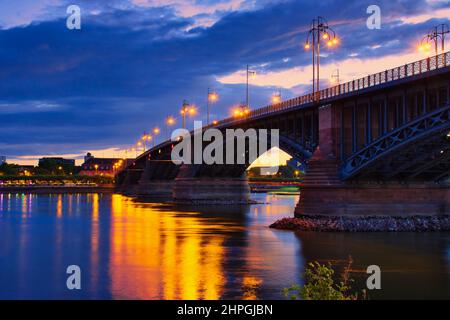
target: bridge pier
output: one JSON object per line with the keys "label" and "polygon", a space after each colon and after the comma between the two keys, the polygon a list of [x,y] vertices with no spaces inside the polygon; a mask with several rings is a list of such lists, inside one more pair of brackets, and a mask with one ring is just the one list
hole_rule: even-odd
{"label": "bridge pier", "polygon": [[300,199],[295,211],[295,216],[298,217],[311,215],[315,216],[319,215],[336,216],[386,216],[395,217],[418,216],[450,215],[450,188],[447,186],[421,184],[409,185],[403,185],[395,184],[363,184],[334,186],[330,185],[328,186],[323,185],[309,186],[301,191]]}
{"label": "bridge pier", "polygon": [[136,194],[137,191],[139,186],[138,182],[141,175],[141,171],[139,170],[132,170],[126,169],[126,170],[123,174],[123,180],[119,187],[117,191],[118,191],[126,195],[132,195]]}
{"label": "bridge pier", "polygon": [[314,216],[332,216],[336,217],[349,216],[355,217],[366,216],[388,216],[393,217],[450,215],[450,187],[447,183],[440,185],[432,182],[402,183],[394,181],[382,183],[368,181],[348,182],[343,181],[340,175],[340,164],[337,156],[340,147],[338,143],[340,123],[337,110],[331,105],[319,107],[319,145],[308,163],[308,169],[300,193],[300,198],[295,210],[295,217]]}
{"label": "bridge pier", "polygon": [[172,197],[172,190],[174,186],[175,182],[174,180],[149,180],[143,181],[141,180],[135,192],[136,196],[143,196],[153,198],[159,198],[168,199]]}
{"label": "bridge pier", "polygon": [[244,204],[249,203],[250,190],[247,178],[228,178],[224,177],[218,178],[209,178],[176,178],[173,190],[173,199],[177,202],[183,202],[212,204],[216,203],[233,204]]}
{"label": "bridge pier", "polygon": [[143,196],[153,198],[159,198],[168,199],[172,197],[172,190],[175,183],[173,179],[156,179],[152,177],[152,173],[154,169],[150,161],[147,160],[145,166],[144,170],[139,180],[138,185],[135,189],[135,195],[139,196]]}

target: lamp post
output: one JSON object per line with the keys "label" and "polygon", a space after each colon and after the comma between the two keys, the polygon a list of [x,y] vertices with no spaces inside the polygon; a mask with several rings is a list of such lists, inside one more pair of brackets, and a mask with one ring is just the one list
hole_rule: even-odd
{"label": "lamp post", "polygon": [[182,128],[185,129],[186,127],[186,115],[195,115],[196,109],[195,111],[195,107],[191,105],[185,100],[183,102],[182,108],[180,112],[182,116]]}
{"label": "lamp post", "polygon": [[166,125],[166,133],[164,134],[169,135],[168,138],[170,139],[169,131],[169,127],[175,124],[175,118],[171,116],[168,116],[166,119],[165,123]]}
{"label": "lamp post", "polygon": [[250,108],[249,99],[249,76],[254,77],[256,76],[256,72],[250,69],[249,65],[247,65],[246,72],[246,107],[249,108]]}
{"label": "lamp post", "polygon": [[154,127],[153,130],[152,129],[154,139],[153,140],[153,148],[156,144],[156,140],[157,134],[158,136],[160,132],[160,128],[158,127]]}
{"label": "lamp post", "polygon": [[273,94],[271,98],[272,105],[273,104],[277,104],[281,102],[282,101],[281,90],[277,91],[279,92]]}
{"label": "lamp post", "polygon": [[209,125],[210,121],[210,104],[211,104],[215,103],[218,99],[218,95],[215,91],[208,88],[207,99],[207,125]]}
{"label": "lamp post", "polygon": [[340,83],[340,78],[339,69],[336,69],[331,75],[331,81],[333,85],[339,85]]}
{"label": "lamp post", "polygon": [[250,110],[246,105],[242,105],[242,104],[232,109],[232,113],[235,118],[241,118],[246,116],[250,114]]}
{"label": "lamp post", "polygon": [[446,35],[450,32],[448,24],[439,24],[441,25],[434,26],[422,40],[419,47],[419,50],[428,53],[431,47],[431,42],[435,43],[434,44],[435,50],[435,55],[438,55],[439,38],[441,42],[441,52],[444,53],[445,51],[445,39]]}
{"label": "lamp post", "polygon": [[145,132],[144,132],[142,137],[141,139],[143,143],[143,148],[144,152],[146,151],[147,147],[146,142],[150,140],[149,139],[150,135],[149,135]]}
{"label": "lamp post", "polygon": [[317,18],[312,20],[310,27],[304,47],[307,51],[312,47],[313,76],[313,94],[314,100],[318,100],[319,98],[317,94],[320,90],[320,59],[321,41],[324,41],[327,47],[332,47],[338,44],[339,41],[333,29],[329,27],[327,20],[322,17],[318,16]]}

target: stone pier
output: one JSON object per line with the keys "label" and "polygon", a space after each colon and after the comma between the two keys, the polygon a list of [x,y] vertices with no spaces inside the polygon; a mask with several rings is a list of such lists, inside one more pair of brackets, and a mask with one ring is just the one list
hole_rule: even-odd
{"label": "stone pier", "polygon": [[339,175],[339,160],[336,156],[338,147],[336,129],[339,125],[332,106],[328,105],[319,108],[319,145],[309,162],[303,185],[300,192],[300,198],[295,210],[295,217],[312,216],[351,216],[355,217],[366,216],[382,216],[435,215],[441,215],[450,214],[450,186],[442,186],[432,183],[402,184],[394,182],[386,183],[363,182],[357,183],[353,182],[349,183],[343,182]]}
{"label": "stone pier", "polygon": [[177,202],[206,203],[212,204],[216,203],[237,204],[244,204],[249,203],[250,190],[247,178],[176,178],[173,190],[173,199]]}

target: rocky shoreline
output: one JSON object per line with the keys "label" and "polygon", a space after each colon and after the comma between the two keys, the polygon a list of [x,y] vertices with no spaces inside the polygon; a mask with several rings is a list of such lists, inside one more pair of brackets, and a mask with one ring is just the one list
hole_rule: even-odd
{"label": "rocky shoreline", "polygon": [[285,230],[330,232],[334,231],[339,232],[416,232],[439,231],[450,231],[450,215],[441,215],[437,216],[415,216],[401,217],[379,216],[360,216],[356,217],[336,216],[308,216],[292,218],[283,218],[270,225],[270,228]]}

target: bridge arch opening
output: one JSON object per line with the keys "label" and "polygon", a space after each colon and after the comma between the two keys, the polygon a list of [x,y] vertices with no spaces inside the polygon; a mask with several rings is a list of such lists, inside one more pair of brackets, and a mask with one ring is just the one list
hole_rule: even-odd
{"label": "bridge arch opening", "polygon": [[[280,173],[280,168],[287,166],[294,166],[295,162],[292,156],[281,148],[277,147],[273,147],[261,155],[246,168],[247,176],[274,176]],[[292,168],[292,172],[297,169]],[[300,171],[300,165],[298,169]]]}

